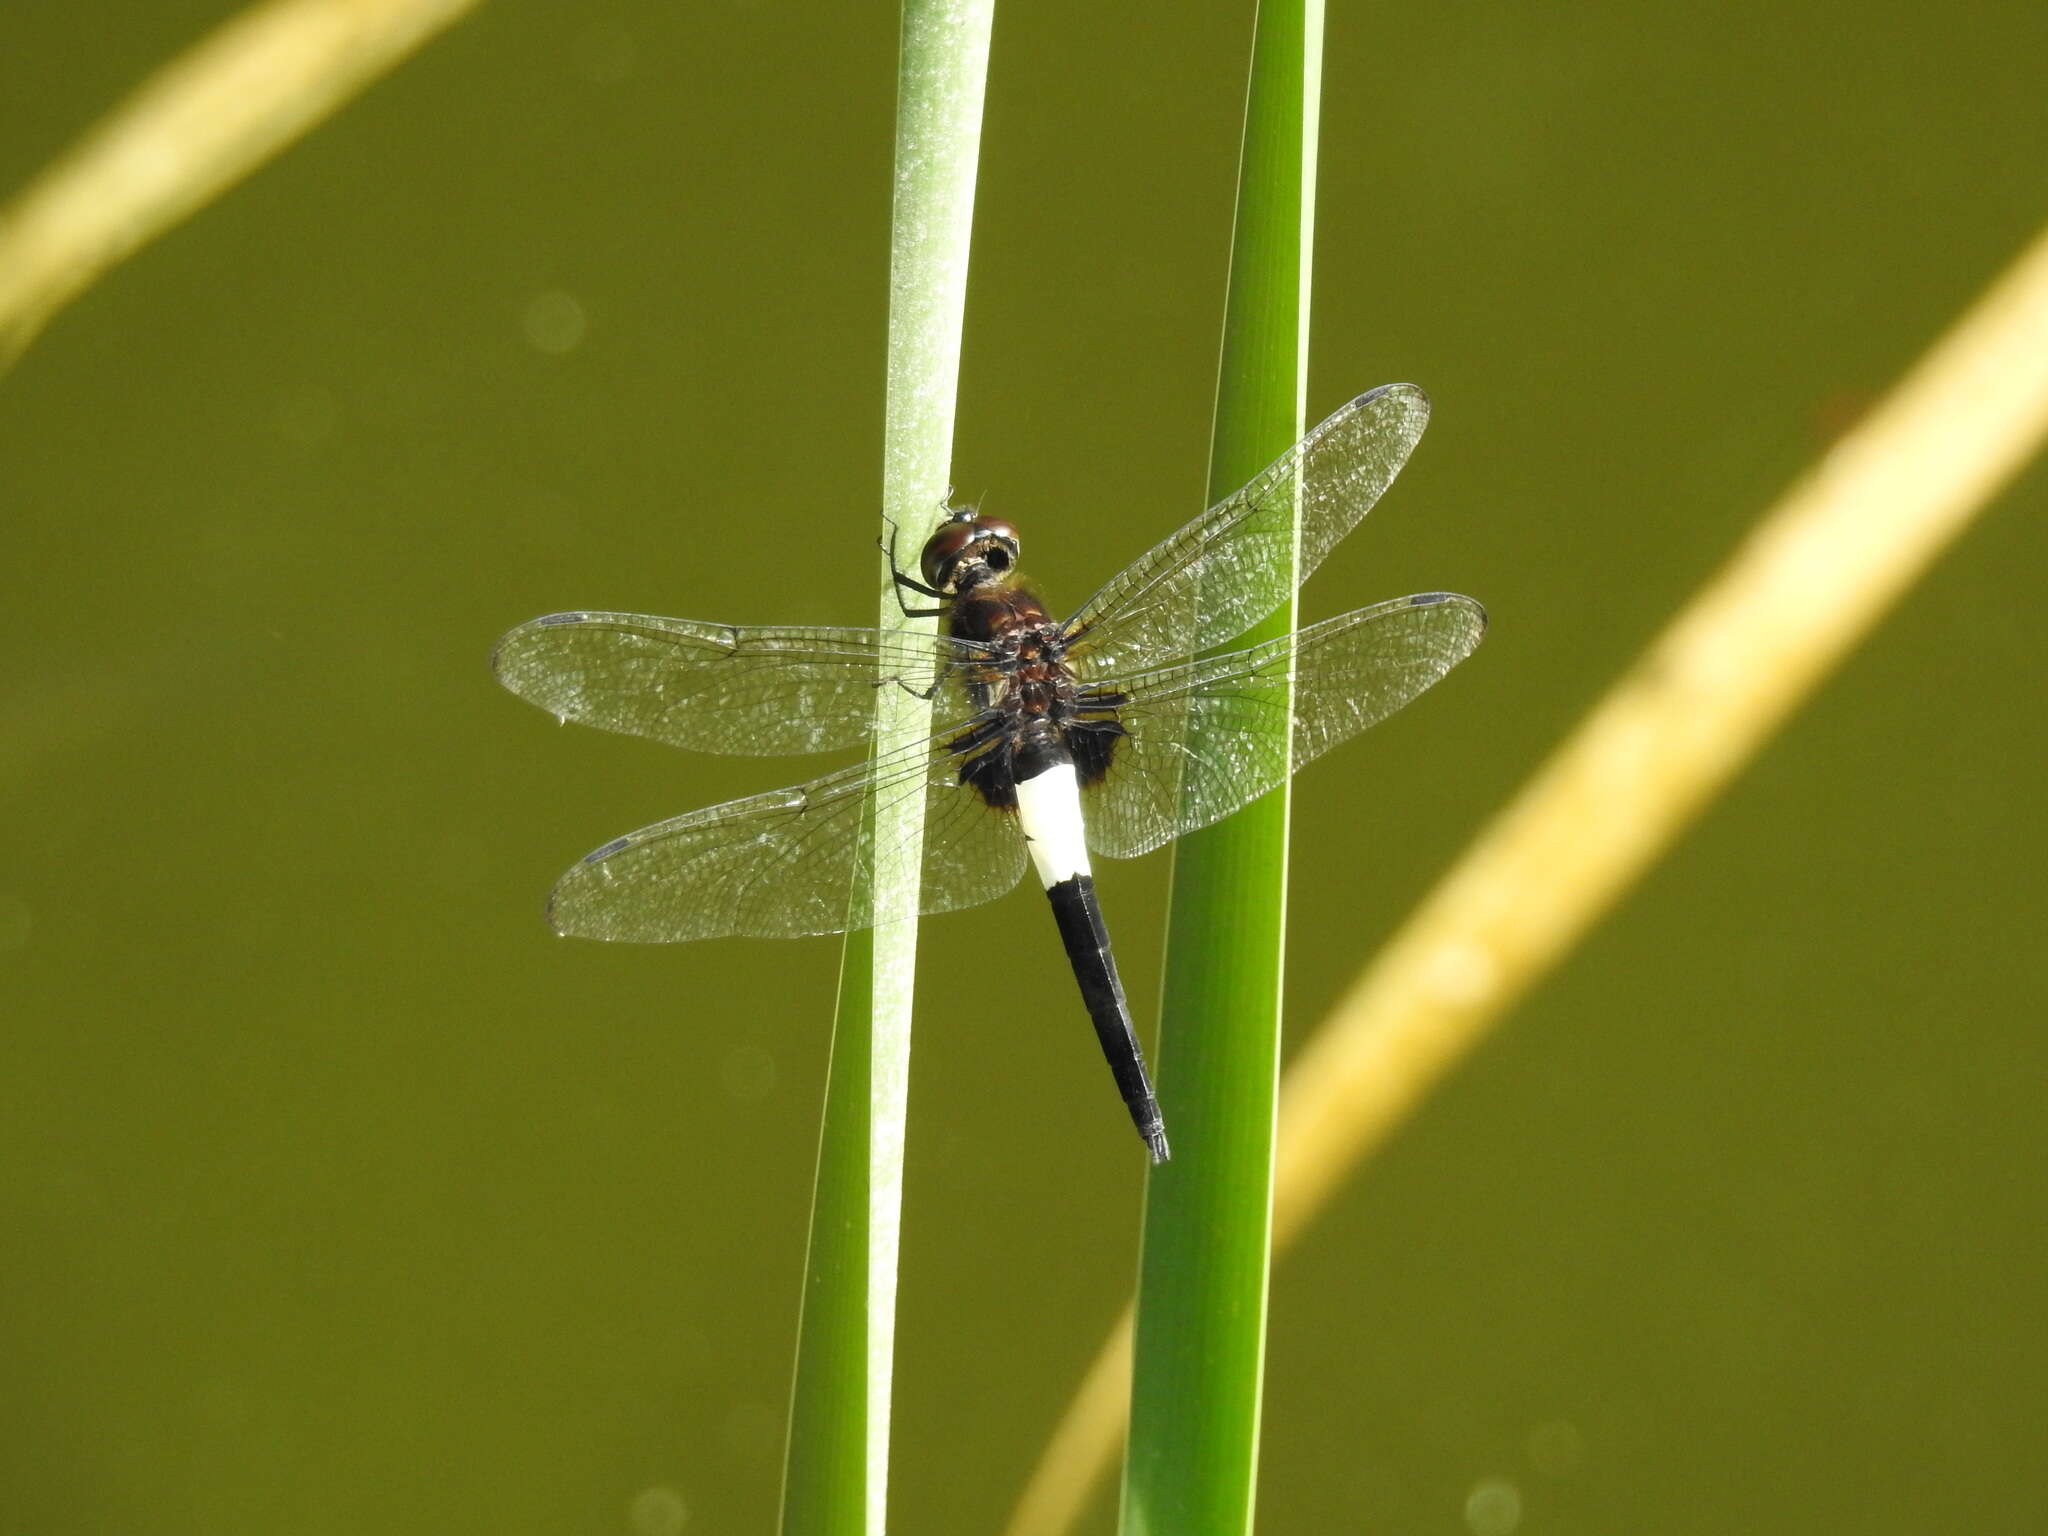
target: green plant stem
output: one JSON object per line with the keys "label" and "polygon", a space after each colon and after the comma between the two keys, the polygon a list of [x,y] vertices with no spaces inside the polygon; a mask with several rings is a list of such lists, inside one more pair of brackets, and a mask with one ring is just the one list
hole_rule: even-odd
{"label": "green plant stem", "polygon": [[[1176,847],[1162,1009],[1161,1084],[1176,1160],[1153,1171],[1147,1190],[1122,1528],[1127,1536],[1207,1536],[1250,1531],[1254,1505],[1270,1242],[1270,1214],[1286,896],[1288,793],[1284,787],[1222,823],[1181,840]],[[1211,460],[1210,501],[1232,492],[1298,439],[1305,427],[1308,296],[1322,20],[1319,0],[1262,0],[1255,30]],[[1285,634],[1295,626],[1292,601],[1243,642]]]}
{"label": "green plant stem", "polygon": [[[870,884],[854,892],[855,925],[845,944],[821,1139],[785,1468],[781,1529],[790,1536],[849,1533],[879,1536],[885,1528],[895,1301],[923,810],[919,796],[869,809]],[[922,529],[947,494],[973,203],[993,0],[908,0],[903,11],[895,166],[884,458],[884,508],[891,525]],[[923,736],[929,727],[929,705],[902,688],[877,689],[877,755]],[[881,627],[897,631],[932,622],[905,618],[884,566],[878,610]],[[909,914],[869,927],[859,926],[866,913]]]}

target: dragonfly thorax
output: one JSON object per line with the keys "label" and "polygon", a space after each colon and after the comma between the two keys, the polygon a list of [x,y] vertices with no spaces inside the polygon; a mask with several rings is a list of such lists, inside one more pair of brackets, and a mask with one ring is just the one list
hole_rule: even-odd
{"label": "dragonfly thorax", "polygon": [[982,648],[967,671],[970,699],[978,709],[998,707],[1013,717],[1045,716],[1055,712],[1072,697],[1073,680],[1065,661],[1065,639],[1060,625],[1050,617],[1035,595],[1011,579],[996,579],[972,584],[950,603],[948,633]]}

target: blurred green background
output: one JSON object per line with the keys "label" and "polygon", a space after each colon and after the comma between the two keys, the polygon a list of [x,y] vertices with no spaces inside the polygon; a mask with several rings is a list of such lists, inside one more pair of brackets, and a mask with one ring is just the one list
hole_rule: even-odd
{"label": "blurred green background", "polygon": [[[554,724],[493,685],[485,654],[509,624],[572,605],[745,621],[860,622],[872,611],[896,12],[887,7],[546,3],[488,6],[287,155],[89,292],[1,383],[0,996],[0,1531],[629,1532],[772,1530],[836,942],[618,949],[552,939],[538,904],[559,869],[614,833],[825,765],[699,758]],[[1262,1529],[1412,1532],[2038,1532],[2046,1505],[2048,948],[2040,940],[2045,570],[2040,469],[2011,491],[1581,953],[1439,1095],[1277,1270],[1265,1416]],[[1305,774],[1297,804],[1290,1026],[1299,1039],[1403,911],[1770,500],[2048,218],[2048,12],[2036,1],[1737,4],[1333,8],[1326,77],[1311,416],[1390,378],[1428,386],[1437,421],[1406,477],[1308,589],[1309,617],[1436,586],[1483,597],[1495,627],[1475,660],[1410,711]],[[1250,9],[1001,8],[997,15],[956,480],[1026,530],[1028,565],[1058,608],[1199,507]],[[1142,1167],[1035,896],[928,924],[907,1175],[893,1506],[903,1532],[994,1530],[1131,1281]],[[148,70],[230,12],[215,0],[9,7],[0,72],[0,186],[16,187]],[[1101,875],[1140,1015],[1155,1006],[1165,856]]]}

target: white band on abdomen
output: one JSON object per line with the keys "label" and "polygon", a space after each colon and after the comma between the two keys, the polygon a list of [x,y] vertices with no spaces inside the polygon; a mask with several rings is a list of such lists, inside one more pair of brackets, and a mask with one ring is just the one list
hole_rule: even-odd
{"label": "white band on abdomen", "polygon": [[1046,889],[1077,876],[1090,874],[1076,771],[1072,763],[1062,763],[1016,785],[1019,822],[1040,881]]}

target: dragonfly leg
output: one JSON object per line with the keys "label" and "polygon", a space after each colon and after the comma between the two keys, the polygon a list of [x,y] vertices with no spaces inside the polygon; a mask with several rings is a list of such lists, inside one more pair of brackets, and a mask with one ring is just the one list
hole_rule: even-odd
{"label": "dragonfly leg", "polygon": [[906,587],[919,591],[925,590],[921,585],[907,578],[898,576],[897,581],[899,606],[904,616],[914,618],[942,616],[946,610],[942,607],[912,608],[902,599],[901,588]]}
{"label": "dragonfly leg", "polygon": [[922,689],[916,688],[907,680],[899,676],[894,676],[878,680],[875,686],[883,687],[893,683],[912,696],[929,703],[937,693],[939,686],[939,679],[935,677],[928,687]]}
{"label": "dragonfly leg", "polygon": [[913,609],[905,602],[902,593],[906,589],[931,598],[943,599],[946,594],[904,573],[897,556],[899,526],[884,512],[884,521],[888,524],[889,532],[886,541],[878,535],[876,543],[885,553],[889,562],[891,576],[901,611],[907,617],[934,617],[942,615],[945,610],[941,607]]}

